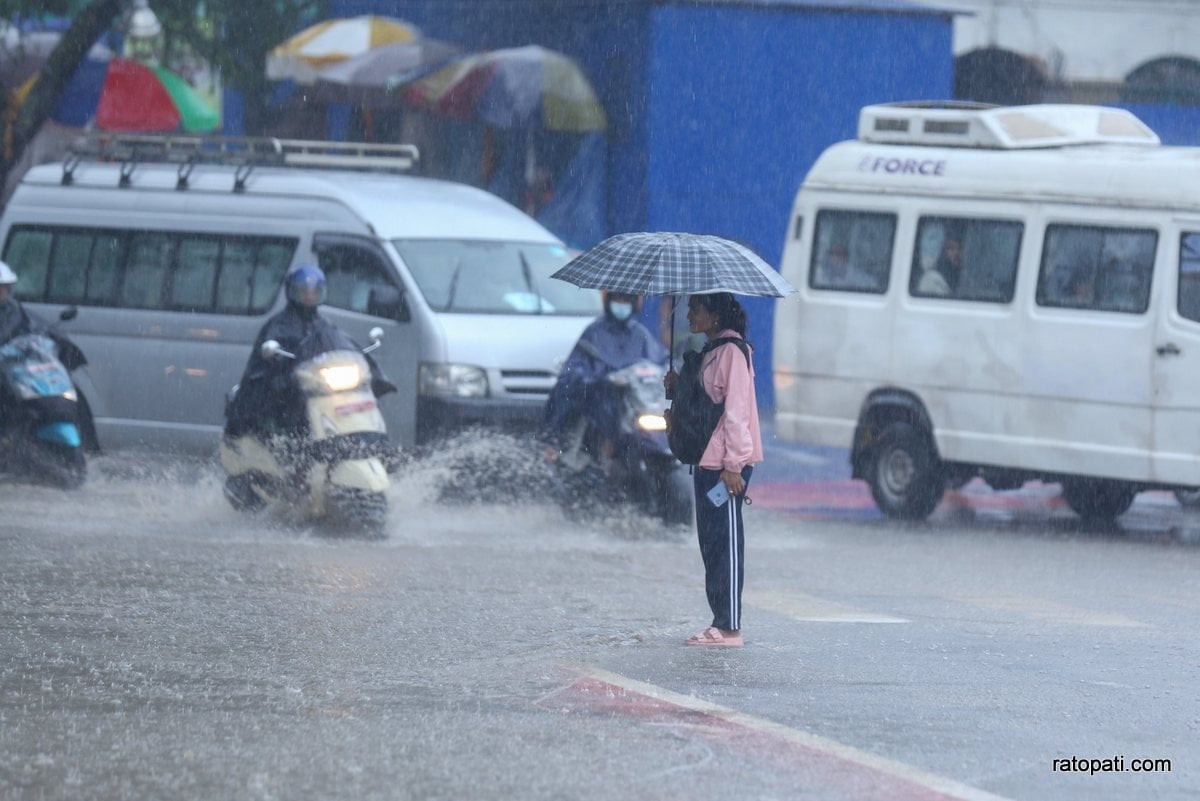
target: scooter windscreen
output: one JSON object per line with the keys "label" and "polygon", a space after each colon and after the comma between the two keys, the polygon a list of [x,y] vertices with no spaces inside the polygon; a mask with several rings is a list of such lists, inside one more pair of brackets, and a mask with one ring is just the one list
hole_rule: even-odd
{"label": "scooter windscreen", "polygon": [[15,338],[0,348],[0,371],[5,382],[14,396],[22,400],[58,396],[74,399],[74,389],[68,372],[57,358],[55,344],[48,336],[40,334],[27,334]]}
{"label": "scooter windscreen", "polygon": [[665,432],[666,425],[663,413],[667,406],[663,390],[663,377],[666,371],[665,366],[646,360],[642,360],[620,370],[612,372],[608,377],[609,382],[623,389],[623,404],[639,430],[646,432]]}
{"label": "scooter windscreen", "polygon": [[296,360],[300,362],[312,359],[318,355],[331,351],[344,350],[359,351],[360,349],[347,334],[335,326],[321,319],[318,324],[313,326],[299,343],[295,353]]}

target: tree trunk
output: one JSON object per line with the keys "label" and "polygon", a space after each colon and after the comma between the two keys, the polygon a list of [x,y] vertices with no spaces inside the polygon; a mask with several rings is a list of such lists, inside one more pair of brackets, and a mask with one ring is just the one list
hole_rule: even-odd
{"label": "tree trunk", "polygon": [[41,70],[37,80],[21,108],[13,125],[10,154],[7,160],[0,161],[0,187],[5,186],[11,166],[19,162],[25,149],[47,119],[53,107],[91,47],[121,11],[122,0],[96,0],[85,7],[78,13]]}

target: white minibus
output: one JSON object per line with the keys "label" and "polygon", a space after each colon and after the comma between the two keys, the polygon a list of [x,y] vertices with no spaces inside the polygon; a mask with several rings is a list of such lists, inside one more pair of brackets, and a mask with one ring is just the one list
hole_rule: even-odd
{"label": "white minibus", "polygon": [[265,320],[283,307],[282,277],[290,265],[318,262],[329,282],[324,315],[364,345],[375,326],[385,331],[375,358],[399,391],[379,399],[390,435],[402,447],[472,423],[536,424],[558,371],[585,326],[601,311],[600,295],[548,277],[571,256],[562,242],[520,210],[479,188],[409,175],[417,156],[415,147],[259,139],[103,135],[87,137],[63,164],[37,166],[26,174],[0,218],[1,257],[19,274],[15,295],[37,314],[52,320],[66,306],[78,306],[78,316],[63,328],[90,360],[78,378],[91,440],[104,448],[134,445],[212,453],[222,431],[224,395],[240,378],[254,340]]}
{"label": "white minibus", "polygon": [[1124,512],[1140,489],[1190,489],[1200,485],[1200,193],[1200,149],[1162,146],[1154,132],[1127,111],[1113,108],[1055,105],[1000,107],[948,103],[868,105],[860,114],[857,140],[833,144],[816,161],[800,187],[791,213],[781,271],[800,290],[798,299],[779,303],[774,338],[777,430],[785,440],[849,447],[853,477],[867,480],[879,509],[894,518],[923,519],[936,507],[946,487],[980,476],[996,489],[1012,489],[1031,479],[1060,483],[1066,503],[1082,517],[1109,520]]}

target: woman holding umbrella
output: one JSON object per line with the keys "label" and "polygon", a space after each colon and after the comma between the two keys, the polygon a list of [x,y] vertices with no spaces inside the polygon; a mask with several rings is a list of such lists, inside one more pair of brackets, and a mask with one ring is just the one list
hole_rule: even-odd
{"label": "woman holding umbrella", "polygon": [[[741,630],[741,598],[743,585],[744,529],[741,508],[754,465],[763,459],[753,371],[748,344],[744,344],[747,314],[730,292],[692,295],[689,299],[687,317],[691,333],[705,335],[709,343],[696,358],[700,359],[698,379],[705,395],[714,404],[723,404],[719,419],[694,470],[696,521],[701,554],[705,570],[706,593],[714,617],[710,626],[685,641],[687,645],[737,647],[744,645]],[[674,395],[679,375],[671,370],[664,380],[668,396]],[[677,402],[689,395],[682,392]]]}
{"label": "woman holding umbrella", "polygon": [[709,235],[672,232],[635,232],[612,236],[571,260],[551,276],[584,287],[642,295],[689,295],[688,323],[691,333],[706,335],[708,342],[700,354],[686,354],[683,373],[669,372],[664,380],[668,398],[674,397],[674,422],[668,424],[668,435],[692,429],[682,423],[695,409],[703,409],[709,425],[700,427],[689,448],[672,450],[686,463],[694,464],[697,528],[706,577],[706,588],[713,615],[712,625],[687,640],[688,645],[738,647],[742,645],[741,623],[744,541],[742,506],[753,466],[763,458],[750,349],[745,341],[746,313],[732,293],[766,297],[784,297],[796,291],[778,272],[741,243]]}

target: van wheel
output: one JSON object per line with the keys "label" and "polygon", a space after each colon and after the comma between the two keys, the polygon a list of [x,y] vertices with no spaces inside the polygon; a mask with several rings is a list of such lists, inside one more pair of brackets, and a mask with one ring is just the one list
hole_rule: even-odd
{"label": "van wheel", "polygon": [[1193,507],[1200,506],[1200,489],[1195,489],[1191,490],[1175,490],[1173,494],[1182,507]]}
{"label": "van wheel", "polygon": [[1135,496],[1135,491],[1127,485],[1117,482],[1092,479],[1075,479],[1062,482],[1062,495],[1068,505],[1079,517],[1090,522],[1111,522],[1130,508]]}
{"label": "van wheel", "polygon": [[945,487],[945,474],[928,435],[910,424],[899,422],[888,425],[880,436],[874,449],[869,481],[873,497],[879,509],[892,519],[923,520],[929,516],[941,500]]}

